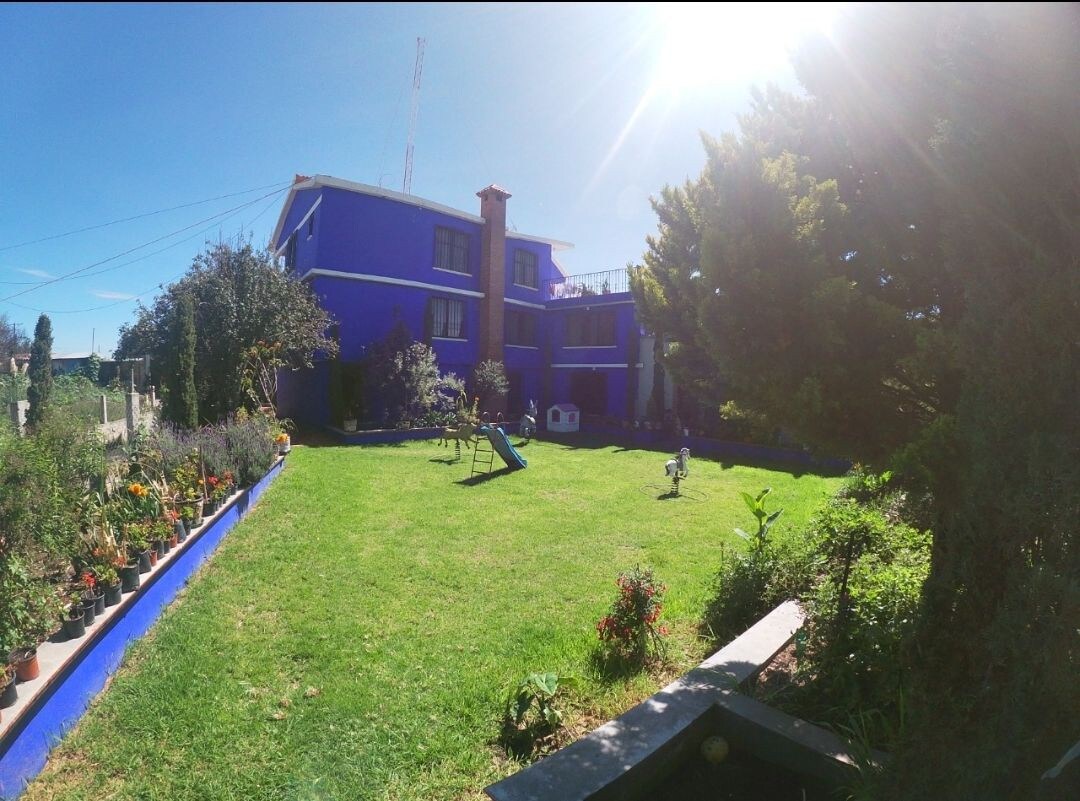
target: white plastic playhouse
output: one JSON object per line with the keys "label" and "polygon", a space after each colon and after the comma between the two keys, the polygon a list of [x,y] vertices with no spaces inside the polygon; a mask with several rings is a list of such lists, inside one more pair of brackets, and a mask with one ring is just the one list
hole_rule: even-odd
{"label": "white plastic playhouse", "polygon": [[551,432],[569,433],[578,431],[580,423],[580,410],[575,404],[561,403],[551,406],[547,411],[547,430]]}

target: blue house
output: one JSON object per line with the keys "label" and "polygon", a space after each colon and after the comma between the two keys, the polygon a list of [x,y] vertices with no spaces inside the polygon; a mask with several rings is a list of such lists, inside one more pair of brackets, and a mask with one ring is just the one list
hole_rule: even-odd
{"label": "blue house", "polygon": [[[320,175],[312,178],[299,176],[287,195],[271,243],[288,268],[309,284],[336,321],[343,361],[361,360],[367,348],[401,321],[415,339],[430,343],[443,370],[469,379],[477,363],[490,358],[503,361],[511,387],[506,406],[509,417],[518,416],[531,398],[543,409],[556,402],[575,402],[585,414],[627,419],[644,416],[652,385],[652,339],[637,322],[625,269],[569,277],[558,264],[555,254],[572,246],[565,242],[506,230],[508,191],[494,185],[481,189],[479,215],[385,189]],[[280,412],[296,420],[314,424],[329,423],[326,365],[314,370],[283,374],[279,389]]]}

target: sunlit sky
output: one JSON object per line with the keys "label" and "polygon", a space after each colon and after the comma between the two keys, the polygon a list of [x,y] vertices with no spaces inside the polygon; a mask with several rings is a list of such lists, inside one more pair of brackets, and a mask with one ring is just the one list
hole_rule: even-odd
{"label": "sunlit sky", "polygon": [[[151,300],[158,285],[181,276],[205,240],[247,233],[260,245],[268,239],[285,194],[269,194],[287,185],[294,173],[319,173],[401,189],[417,36],[426,38],[411,193],[478,214],[477,190],[493,181],[511,190],[510,227],[576,244],[559,259],[572,274],[611,269],[639,259],[656,221],[648,197],[699,172],[704,160],[698,133],[732,131],[755,83],[796,87],[785,52],[803,32],[828,25],[837,4],[692,4],[649,5],[179,6],[0,6],[0,281],[0,310],[30,334],[41,309],[53,318],[56,353],[113,350],[118,326],[132,318],[136,295]],[[41,242],[37,239],[211,198],[216,200]],[[78,277],[41,285],[79,269]]]}

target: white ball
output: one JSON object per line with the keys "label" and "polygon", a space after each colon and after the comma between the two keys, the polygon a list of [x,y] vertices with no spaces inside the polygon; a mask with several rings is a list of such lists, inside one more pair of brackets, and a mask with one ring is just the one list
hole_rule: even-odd
{"label": "white ball", "polygon": [[714,764],[718,764],[724,761],[729,753],[729,744],[725,738],[718,736],[711,736],[702,742],[700,750],[703,757],[709,762]]}

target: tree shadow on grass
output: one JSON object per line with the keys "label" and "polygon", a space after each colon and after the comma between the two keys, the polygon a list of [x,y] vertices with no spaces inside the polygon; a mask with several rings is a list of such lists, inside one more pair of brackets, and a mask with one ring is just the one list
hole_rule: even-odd
{"label": "tree shadow on grass", "polygon": [[462,463],[462,458],[454,456],[447,458],[438,457],[429,459],[429,463],[441,464],[449,466],[457,465]]}

